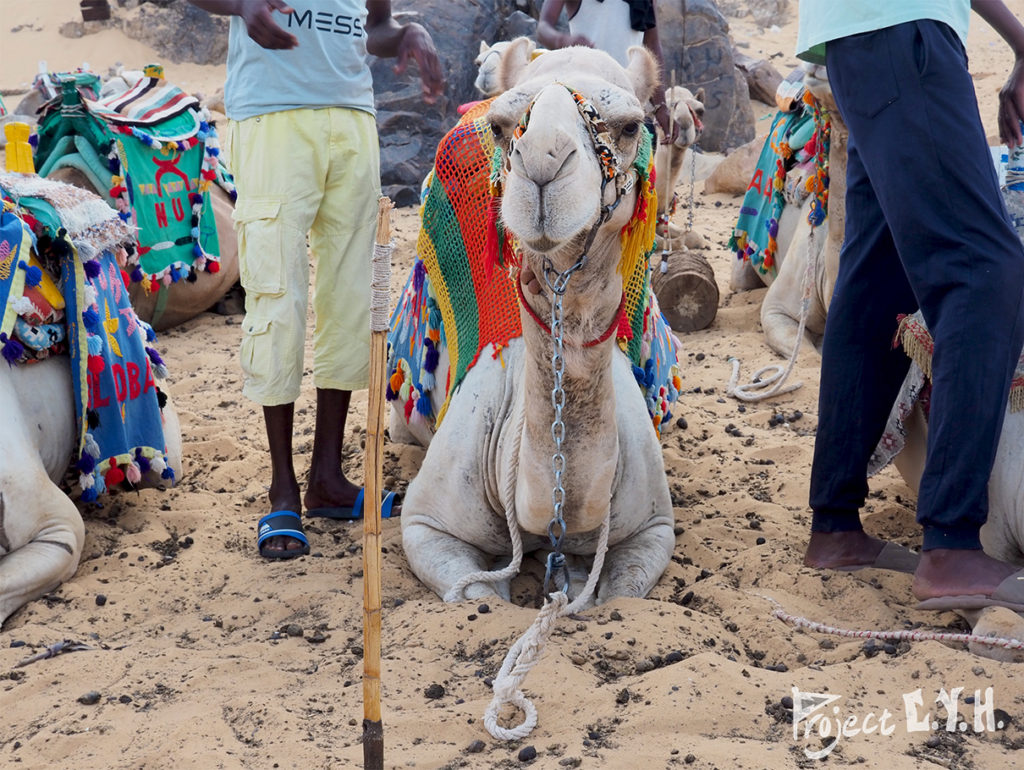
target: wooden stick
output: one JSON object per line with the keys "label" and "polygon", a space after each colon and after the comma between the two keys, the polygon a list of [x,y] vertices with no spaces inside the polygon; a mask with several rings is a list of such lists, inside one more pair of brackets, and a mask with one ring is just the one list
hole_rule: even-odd
{"label": "wooden stick", "polygon": [[364,599],[363,691],[364,707],[363,740],[364,769],[383,770],[383,728],[381,714],[381,576],[382,568],[381,545],[381,510],[383,449],[384,398],[386,383],[386,336],[388,324],[391,236],[389,215],[393,204],[386,196],[379,199],[376,242],[373,258],[373,276],[371,288],[371,334],[366,448],[364,458],[364,526],[363,549]]}

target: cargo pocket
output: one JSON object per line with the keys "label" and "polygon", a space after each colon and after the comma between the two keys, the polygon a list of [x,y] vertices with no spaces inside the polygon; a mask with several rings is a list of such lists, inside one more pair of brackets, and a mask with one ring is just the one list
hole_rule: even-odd
{"label": "cargo pocket", "polygon": [[239,261],[241,282],[246,291],[255,294],[279,295],[284,292],[284,277],[285,271],[283,245],[284,238],[283,225],[279,218],[281,205],[279,200],[254,198],[239,201],[234,210],[233,217],[238,233]]}
{"label": "cargo pocket", "polygon": [[243,322],[243,337],[240,347],[240,365],[246,376],[250,378],[266,378],[272,370],[272,347],[269,335],[272,320],[264,318],[251,318],[247,316]]}

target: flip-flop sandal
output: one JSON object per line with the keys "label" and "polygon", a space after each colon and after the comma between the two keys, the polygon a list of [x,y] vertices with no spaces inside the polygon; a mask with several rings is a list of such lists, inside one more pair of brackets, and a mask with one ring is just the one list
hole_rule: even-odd
{"label": "flip-flop sandal", "polygon": [[[259,520],[257,546],[261,556],[268,559],[288,559],[309,554],[310,550],[308,540],[303,531],[299,514],[288,510],[282,510],[273,512],[264,516]],[[280,536],[289,537],[302,542],[302,548],[281,549],[263,548],[269,539]]]}
{"label": "flip-flop sandal", "polygon": [[910,574],[915,573],[921,555],[897,543],[887,542],[872,562],[868,563],[849,565],[837,567],[838,571],[851,572],[871,568],[900,572]]}
{"label": "flip-flop sandal", "polygon": [[[310,517],[326,518],[336,520],[357,520],[363,518],[364,488],[360,488],[354,504],[350,506],[329,506],[307,509],[306,515]],[[392,491],[386,491],[381,504],[381,518],[385,519],[400,515],[400,512],[394,512],[396,502],[400,501],[398,494]]]}
{"label": "flip-flop sandal", "polygon": [[955,595],[936,597],[919,602],[914,608],[921,610],[950,611],[961,610],[977,610],[989,607],[1003,607],[1019,613],[1024,612],[1024,569],[1021,569],[1002,581],[996,589],[989,595],[979,594]]}

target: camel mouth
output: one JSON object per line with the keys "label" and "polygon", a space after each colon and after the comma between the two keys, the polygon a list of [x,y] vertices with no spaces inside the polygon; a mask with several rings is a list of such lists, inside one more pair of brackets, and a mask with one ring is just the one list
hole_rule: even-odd
{"label": "camel mouth", "polygon": [[540,253],[549,253],[556,250],[561,244],[557,241],[553,240],[545,235],[541,235],[523,242],[533,251]]}

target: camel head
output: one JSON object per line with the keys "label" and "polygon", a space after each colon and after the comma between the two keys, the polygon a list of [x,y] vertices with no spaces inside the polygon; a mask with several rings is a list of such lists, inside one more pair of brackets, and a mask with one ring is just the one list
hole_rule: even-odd
{"label": "camel head", "polygon": [[530,40],[517,38],[501,58],[498,76],[505,92],[494,101],[487,115],[501,152],[501,173],[503,180],[502,218],[507,229],[517,236],[525,258],[532,264],[539,254],[549,258],[556,270],[563,271],[577,260],[589,238],[595,239],[591,259],[599,252],[618,258],[618,233],[631,217],[637,190],[637,174],[632,168],[645,135],[643,105],[658,82],[656,59],[640,46],[630,49],[630,65],[624,69],[606,53],[581,46],[552,51],[530,61]]}
{"label": "camel head", "polygon": [[675,125],[679,126],[679,134],[673,143],[676,147],[684,149],[693,145],[700,136],[703,129],[703,120],[705,109],[704,101],[705,95],[703,88],[699,88],[695,94],[685,87],[675,86],[665,90],[665,97],[666,103],[672,114],[672,119]]}
{"label": "camel head", "polygon": [[507,41],[500,41],[490,45],[481,40],[478,54],[473,63],[477,68],[477,76],[474,82],[474,87],[487,98],[501,93],[501,86],[498,79],[498,71],[501,58],[512,42]]}

